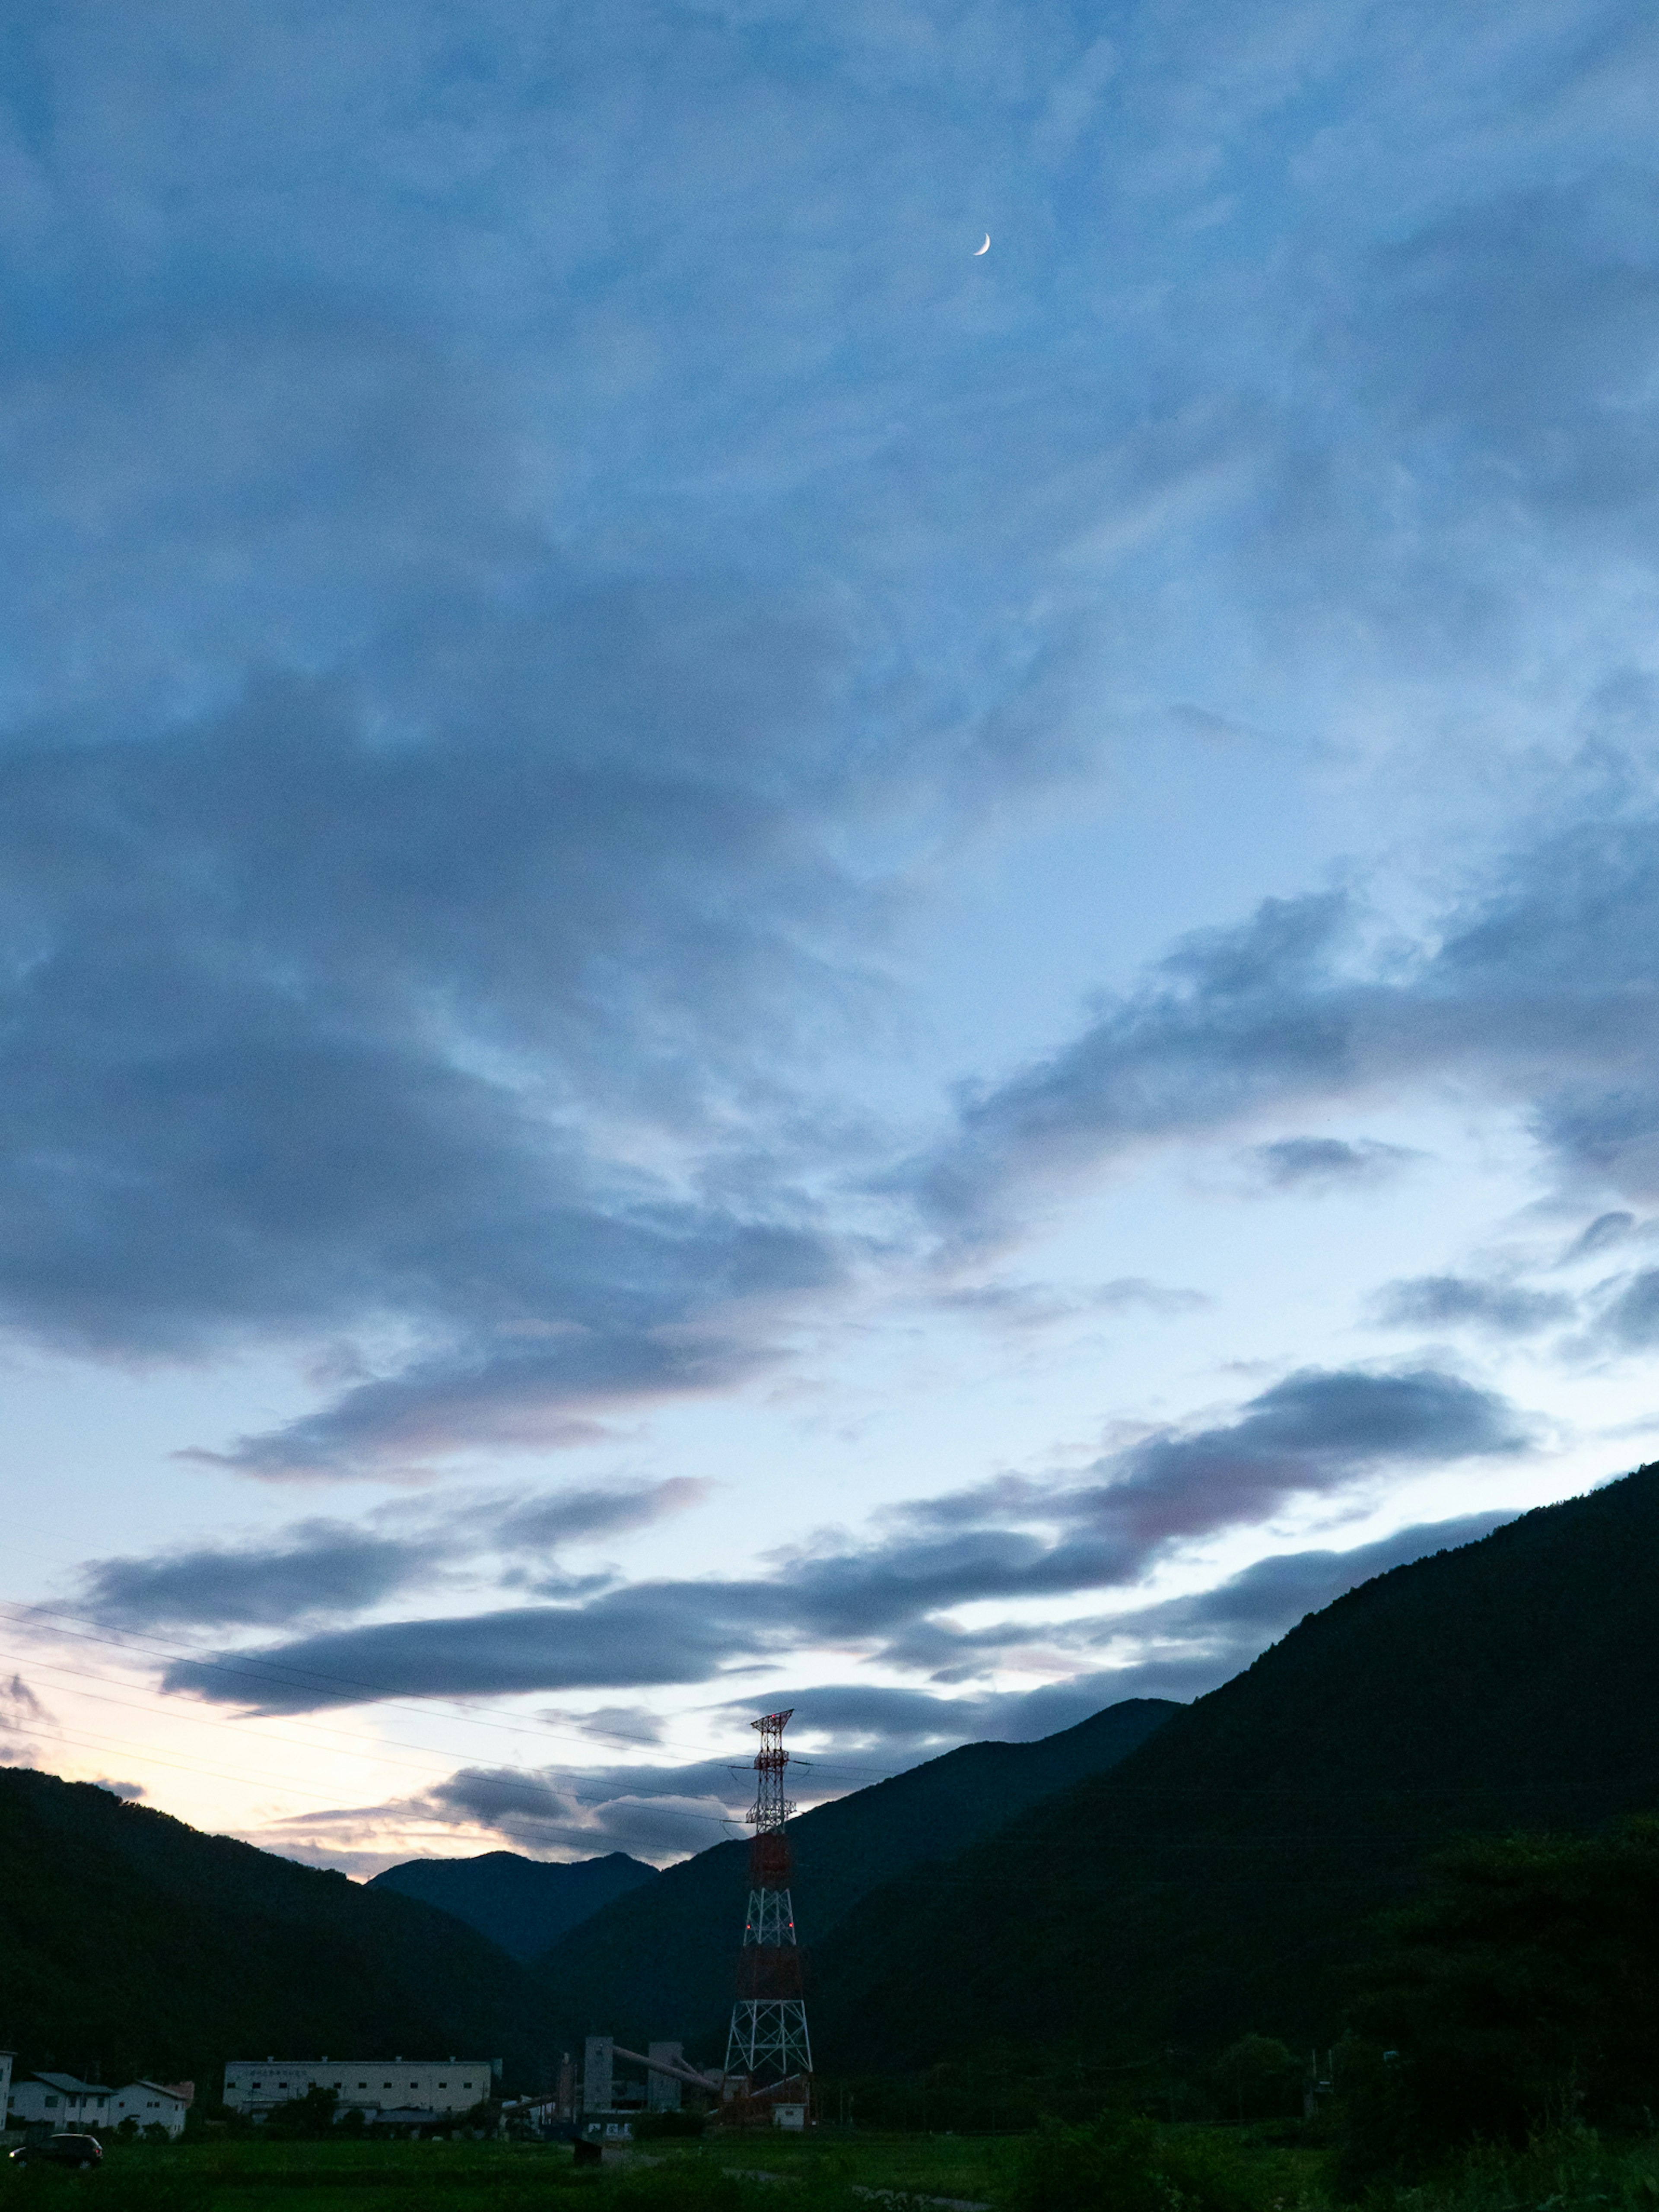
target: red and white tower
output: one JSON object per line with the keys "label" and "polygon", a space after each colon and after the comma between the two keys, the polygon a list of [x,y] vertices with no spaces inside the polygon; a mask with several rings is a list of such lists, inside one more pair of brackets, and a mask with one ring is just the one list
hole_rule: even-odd
{"label": "red and white tower", "polygon": [[812,2070],[803,1990],[801,1955],[797,1942],[789,1883],[793,1856],[786,1826],[795,1808],[785,1796],[785,1771],[789,1758],[781,1741],[793,1708],[754,1720],[763,1742],[754,1762],[757,1778],[756,1803],[746,1817],[756,1831],[750,1855],[750,1893],[726,2063],[726,2075],[744,2074],[755,2089]]}

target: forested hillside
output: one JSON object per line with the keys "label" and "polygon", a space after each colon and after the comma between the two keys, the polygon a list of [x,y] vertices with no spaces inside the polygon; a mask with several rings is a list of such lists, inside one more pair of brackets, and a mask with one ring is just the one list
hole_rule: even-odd
{"label": "forested hillside", "polygon": [[[1127,1700],[1052,1736],[1025,1744],[985,1742],[970,1745],[804,1814],[793,1825],[796,1920],[810,1954],[869,1891],[913,1865],[953,1853],[1079,1778],[1110,1767],[1182,1709],[1165,1700]],[[611,2032],[623,2039],[672,2035],[708,2057],[721,2056],[745,1898],[747,1844],[731,1841],[683,1863],[583,1923],[550,1951],[537,1968],[553,2019],[567,2041],[592,2032]]]}
{"label": "forested hillside", "polygon": [[1530,1513],[1476,1544],[1394,1570],[1310,1617],[1245,1673],[1176,1716],[1119,1766],[1082,1782],[943,1868],[890,1884],[865,1899],[819,1948],[816,2026],[823,2063],[923,2060],[994,2037],[1187,2039],[1212,2046],[1250,2027],[1284,2036],[1299,2049],[1335,2039],[1349,1998],[1345,1973],[1367,1916],[1415,1891],[1424,1856],[1460,1832],[1527,1826],[1580,1831],[1659,1806],[1659,1638],[1650,1595],[1659,1582],[1659,1467],[1647,1467],[1586,1497]]}
{"label": "forested hillside", "polygon": [[548,2057],[540,1999],[524,1972],[480,1935],[428,1905],[211,1835],[96,1787],[25,1770],[0,1768],[0,2045],[15,2047],[23,2066],[52,2065],[124,2081],[140,2072],[166,2079],[192,2077],[213,2094],[228,2056],[362,2051],[501,2057],[520,2081],[538,2076]]}

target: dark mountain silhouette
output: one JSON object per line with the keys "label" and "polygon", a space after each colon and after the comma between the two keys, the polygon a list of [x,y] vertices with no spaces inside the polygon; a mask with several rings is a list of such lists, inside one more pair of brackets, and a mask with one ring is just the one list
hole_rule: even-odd
{"label": "dark mountain silhouette", "polygon": [[[811,1950],[869,1892],[912,1866],[956,1851],[1079,1777],[1110,1767],[1182,1709],[1166,1700],[1127,1700],[1055,1735],[1029,1743],[977,1742],[813,1810],[791,1823],[795,1859],[794,1903],[802,1940]],[[717,1844],[598,1913],[554,1945],[536,1966],[553,2019],[568,2043],[588,2033],[610,2032],[641,2048],[640,2037],[679,2037],[706,2059],[722,2057],[746,1891],[747,1843]]]}
{"label": "dark mountain silhouette", "polygon": [[1120,1765],[1077,1784],[955,1859],[868,1893],[820,1947],[816,2027],[820,2064],[914,2063],[1000,2035],[1027,2039],[1134,2038],[1212,2045],[1255,2027],[1304,2047],[1334,2039],[1347,2002],[1349,1967],[1370,1915],[1415,1892],[1424,1856],[1460,1833],[1526,1827],[1588,1832],[1621,1814],[1659,1808],[1659,1466],[1650,1466],[1587,1496],[1528,1514],[1477,1543],[1394,1570],[1309,1617],[1247,1671],[1176,1715]]}
{"label": "dark mountain silhouette", "polygon": [[509,2078],[533,2082],[545,2064],[544,2002],[522,1968],[471,1928],[424,1904],[211,1835],[100,1788],[27,1770],[0,1768],[0,2046],[15,2047],[23,2064],[94,2071],[106,2080],[192,2078],[216,2096],[229,2056],[410,2053],[504,2058]]}
{"label": "dark mountain silhouette", "polygon": [[411,1860],[386,1869],[369,1881],[368,1888],[392,1890],[446,1911],[485,1936],[514,1958],[528,1962],[613,1899],[658,1878],[657,1869],[621,1852],[571,1863],[543,1863],[505,1850],[465,1857]]}

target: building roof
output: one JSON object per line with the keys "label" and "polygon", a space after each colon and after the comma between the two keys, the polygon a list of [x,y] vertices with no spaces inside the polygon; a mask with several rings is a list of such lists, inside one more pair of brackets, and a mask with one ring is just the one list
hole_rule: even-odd
{"label": "building roof", "polygon": [[299,2070],[329,2066],[344,2069],[415,2065],[419,2069],[447,2066],[489,2069],[492,2062],[487,2059],[450,2057],[416,2058],[404,2057],[346,2057],[336,2058],[322,2057],[256,2058],[227,2059],[226,2072],[244,2069],[264,2071]]}
{"label": "building roof", "polygon": [[68,2074],[40,2071],[25,2078],[43,2083],[65,2094],[89,2093],[104,2095],[112,2094],[106,2085],[88,2083]]}

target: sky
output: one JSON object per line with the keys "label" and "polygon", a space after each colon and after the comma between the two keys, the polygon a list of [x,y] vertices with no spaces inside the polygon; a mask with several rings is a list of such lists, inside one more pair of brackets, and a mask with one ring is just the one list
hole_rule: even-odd
{"label": "sky", "polygon": [[742,1830],[756,1714],[788,1705],[800,1802],[836,1796],[971,1739],[1035,1739],[1124,1698],[1201,1695],[1346,1587],[1659,1457],[1659,20],[1632,0],[842,0],[48,1],[0,21],[0,1387],[6,1441],[0,1752],[358,1877],[413,1855],[680,1856]]}

